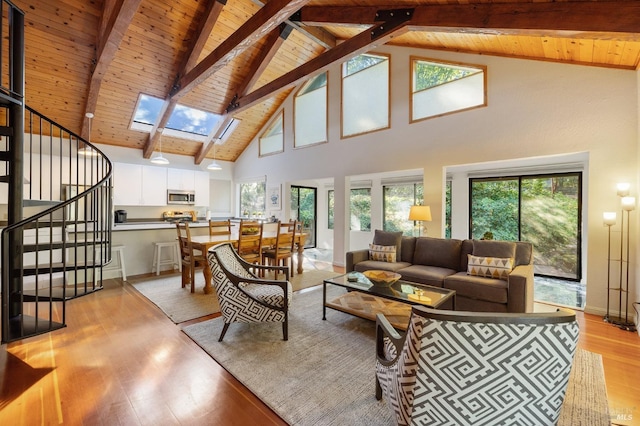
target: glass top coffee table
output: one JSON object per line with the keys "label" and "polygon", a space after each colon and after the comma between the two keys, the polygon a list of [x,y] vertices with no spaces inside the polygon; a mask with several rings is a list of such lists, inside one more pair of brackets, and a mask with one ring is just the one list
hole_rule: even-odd
{"label": "glass top coffee table", "polygon": [[[406,331],[411,310],[411,305],[422,305],[433,308],[443,308],[455,310],[455,302],[456,292],[453,290],[400,280],[389,286],[381,286],[373,285],[371,281],[362,274],[357,272],[346,274],[323,280],[323,320],[326,320],[326,307],[330,308],[363,318],[375,321],[377,313],[383,313],[394,327]],[[350,291],[331,301],[327,301],[327,285],[340,286]],[[355,281],[350,281],[350,277]]]}

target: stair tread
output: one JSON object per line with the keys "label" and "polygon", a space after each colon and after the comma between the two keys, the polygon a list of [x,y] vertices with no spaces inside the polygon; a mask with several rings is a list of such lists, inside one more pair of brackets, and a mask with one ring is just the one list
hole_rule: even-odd
{"label": "stair tread", "polygon": [[53,301],[61,302],[67,300],[83,296],[102,289],[102,286],[94,288],[91,288],[83,286],[69,286],[65,288],[61,286],[35,290],[25,290],[21,293],[26,302],[34,302],[39,299],[48,301],[50,299]]}
{"label": "stair tread", "polygon": [[23,250],[25,253],[29,252],[42,251],[46,251],[65,248],[70,249],[77,247],[85,247],[101,245],[102,244],[106,244],[106,242],[102,240],[85,240],[81,241],[55,241],[51,243],[47,242],[36,244],[23,244]]}
{"label": "stair tread", "polygon": [[19,315],[9,319],[9,335],[7,340],[10,341],[17,340],[24,337],[29,337],[66,327],[66,324],[54,321],[50,321],[42,318],[38,318],[27,315]]}

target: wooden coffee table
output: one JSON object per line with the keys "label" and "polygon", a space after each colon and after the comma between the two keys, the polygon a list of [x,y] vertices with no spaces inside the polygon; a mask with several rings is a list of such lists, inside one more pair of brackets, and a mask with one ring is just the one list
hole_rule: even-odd
{"label": "wooden coffee table", "polygon": [[[353,272],[332,278],[323,280],[323,320],[326,320],[326,311],[327,307],[370,320],[375,321],[378,313],[383,313],[395,329],[406,330],[411,312],[411,305],[422,305],[433,308],[443,308],[455,310],[455,302],[456,292],[453,290],[400,280],[389,287],[375,286],[362,273]],[[333,285],[347,288],[348,292],[331,301],[327,301],[327,285]],[[357,281],[348,281],[349,276],[354,276]]]}

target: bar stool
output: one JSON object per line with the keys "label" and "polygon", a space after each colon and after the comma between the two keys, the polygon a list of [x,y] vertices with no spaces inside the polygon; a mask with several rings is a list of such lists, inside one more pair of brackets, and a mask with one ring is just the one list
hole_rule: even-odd
{"label": "bar stool", "polygon": [[[180,261],[180,257],[179,246],[177,241],[172,241],[168,242],[154,242],[154,251],[153,258],[152,271],[155,270],[157,276],[160,274],[161,266],[166,265],[171,265],[175,269],[182,271],[182,265]],[[162,248],[170,248],[169,254],[171,256],[167,259],[162,260]]]}
{"label": "bar stool", "polygon": [[112,261],[107,267],[103,268],[103,272],[110,271],[116,271],[120,273],[123,281],[127,280],[125,265],[124,257],[124,253],[125,245],[113,245],[112,248]]}

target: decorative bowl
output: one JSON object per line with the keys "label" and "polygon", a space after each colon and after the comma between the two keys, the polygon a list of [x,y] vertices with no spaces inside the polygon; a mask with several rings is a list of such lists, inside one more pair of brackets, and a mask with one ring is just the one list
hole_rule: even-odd
{"label": "decorative bowl", "polygon": [[400,274],[394,272],[381,270],[369,270],[362,273],[367,278],[376,286],[383,286],[388,287],[390,286],[401,278]]}

